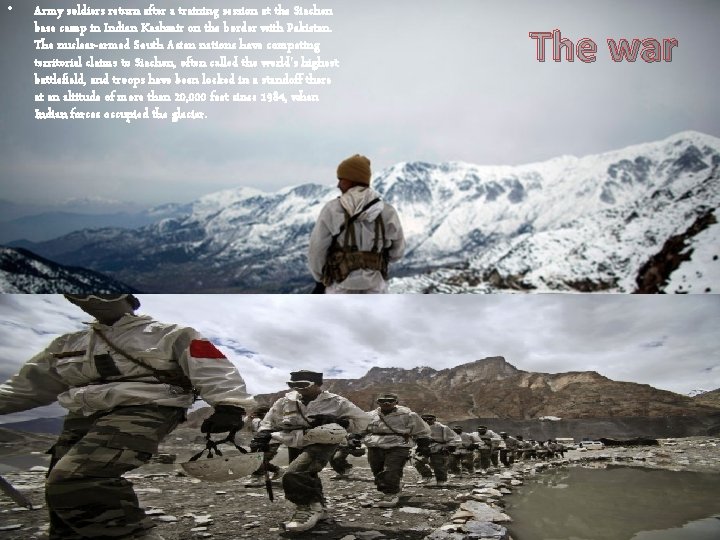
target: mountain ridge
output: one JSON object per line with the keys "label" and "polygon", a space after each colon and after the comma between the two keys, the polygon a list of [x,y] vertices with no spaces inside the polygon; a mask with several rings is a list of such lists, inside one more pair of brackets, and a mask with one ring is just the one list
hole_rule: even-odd
{"label": "mountain ridge", "polygon": [[[401,162],[377,173],[372,186],[400,212],[408,247],[405,259],[391,267],[391,292],[490,292],[504,290],[591,292],[642,292],[641,286],[653,286],[656,292],[702,292],[717,285],[720,267],[716,259],[705,261],[720,230],[715,216],[720,199],[720,138],[687,130],[666,139],[584,157],[563,156],[542,162],[517,166],[481,166],[458,162]],[[206,195],[193,203],[191,215],[167,219],[133,231],[106,229],[79,231],[48,242],[22,244],[26,248],[61,263],[92,268],[150,292],[309,292],[312,282],[305,263],[309,235],[322,206],[337,195],[336,187],[305,184],[267,193],[246,186]],[[703,268],[690,271],[684,263],[696,263],[703,258]],[[663,270],[662,263],[670,255],[676,263]]]}
{"label": "mountain ridge", "polygon": [[[360,379],[326,379],[323,386],[326,390],[345,396],[365,410],[374,409],[376,396],[385,392],[398,393],[402,402],[418,412],[432,412],[445,421],[458,421],[470,418],[496,418],[520,420],[538,419],[544,416],[556,416],[564,419],[681,416],[720,413],[720,408],[708,405],[689,397],[643,384],[612,380],[594,371],[576,371],[561,373],[539,373],[520,370],[500,356],[485,358],[450,368],[438,370],[428,367],[410,369],[373,367]],[[285,394],[287,390],[255,396],[259,401],[268,404]]]}

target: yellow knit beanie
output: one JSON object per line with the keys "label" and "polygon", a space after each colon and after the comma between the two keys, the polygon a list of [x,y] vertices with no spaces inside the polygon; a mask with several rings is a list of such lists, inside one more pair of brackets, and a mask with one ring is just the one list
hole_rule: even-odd
{"label": "yellow knit beanie", "polygon": [[370,161],[367,157],[357,154],[346,159],[340,163],[337,169],[337,175],[338,179],[346,179],[361,184],[370,185],[371,176]]}

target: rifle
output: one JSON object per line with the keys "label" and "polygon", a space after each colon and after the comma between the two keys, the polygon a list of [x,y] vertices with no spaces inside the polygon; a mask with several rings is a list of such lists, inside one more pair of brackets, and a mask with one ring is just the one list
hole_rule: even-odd
{"label": "rifle", "polygon": [[6,494],[14,501],[18,504],[30,510],[34,510],[31,501],[24,495],[11,485],[7,480],[0,476],[0,491]]}

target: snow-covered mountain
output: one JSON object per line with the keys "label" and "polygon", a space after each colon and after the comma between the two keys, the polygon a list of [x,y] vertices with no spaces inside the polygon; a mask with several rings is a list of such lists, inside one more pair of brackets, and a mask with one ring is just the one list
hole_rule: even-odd
{"label": "snow-covered mountain", "polygon": [[[720,292],[720,263],[717,259],[718,227],[715,213],[720,199],[717,168],[720,163],[720,139],[698,132],[683,132],[664,140],[582,158],[563,156],[545,162],[516,166],[480,166],[464,163],[400,163],[377,174],[372,185],[399,211],[406,233],[408,252],[403,262],[392,267],[392,292],[489,292],[502,290],[607,292]],[[84,230],[47,242],[25,246],[53,260],[102,271],[147,292],[305,292],[312,285],[305,258],[310,231],[323,204],[339,194],[334,186],[307,184],[269,193],[242,187],[208,195],[194,203],[190,217],[167,219],[131,232],[117,229]]]}
{"label": "snow-covered mountain", "polygon": [[0,293],[95,293],[138,292],[127,285],[93,271],[82,268],[76,268],[59,265],[35,255],[21,248],[16,249],[12,248],[0,247]]}

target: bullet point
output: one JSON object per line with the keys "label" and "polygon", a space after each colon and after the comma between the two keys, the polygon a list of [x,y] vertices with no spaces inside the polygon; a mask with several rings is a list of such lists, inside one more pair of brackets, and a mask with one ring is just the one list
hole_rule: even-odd
{"label": "bullet point", "polygon": [[12,10],[12,6],[9,5],[8,8],[9,12],[10,11]]}

